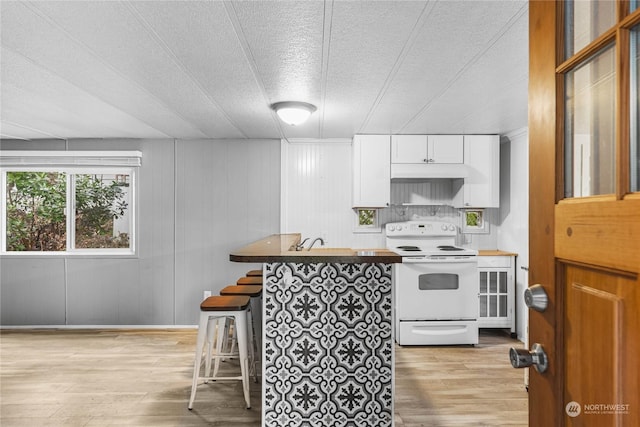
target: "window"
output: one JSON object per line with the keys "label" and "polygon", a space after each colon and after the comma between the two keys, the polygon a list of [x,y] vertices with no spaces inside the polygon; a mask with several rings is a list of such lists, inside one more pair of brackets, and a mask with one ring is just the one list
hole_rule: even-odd
{"label": "window", "polygon": [[2,203],[2,254],[47,253],[102,254],[133,254],[135,250],[135,173],[142,154],[138,152],[5,152],[1,154]]}
{"label": "window", "polygon": [[354,231],[363,233],[370,232],[381,232],[381,229],[378,223],[378,209],[358,208],[354,209],[356,214],[356,226]]}
{"label": "window", "polygon": [[462,223],[461,232],[465,234],[489,234],[489,223],[485,220],[484,209],[474,209],[472,210],[462,210]]}

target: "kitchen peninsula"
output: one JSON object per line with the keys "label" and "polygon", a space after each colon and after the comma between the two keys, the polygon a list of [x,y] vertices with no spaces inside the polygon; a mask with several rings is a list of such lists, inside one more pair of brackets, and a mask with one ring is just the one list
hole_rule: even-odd
{"label": "kitchen peninsula", "polygon": [[236,262],[263,263],[263,410],[262,418],[264,426],[283,426],[312,425],[316,426],[361,425],[391,426],[393,422],[393,403],[392,264],[401,262],[401,256],[383,249],[357,250],[345,248],[324,248],[296,251],[301,238],[300,234],[283,234],[270,236],[232,252],[229,259]]}

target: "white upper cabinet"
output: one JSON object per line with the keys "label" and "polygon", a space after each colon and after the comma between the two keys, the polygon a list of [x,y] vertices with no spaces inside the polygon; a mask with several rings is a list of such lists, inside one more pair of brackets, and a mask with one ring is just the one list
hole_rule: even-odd
{"label": "white upper cabinet", "polygon": [[391,145],[391,162],[397,164],[410,164],[423,163],[446,164],[460,164],[464,162],[464,144],[462,135],[393,135]]}
{"label": "white upper cabinet", "polygon": [[427,135],[391,135],[391,163],[425,163],[428,159],[428,150]]}
{"label": "white upper cabinet", "polygon": [[353,139],[353,207],[376,208],[383,208],[389,206],[390,202],[390,135],[355,135]]}
{"label": "white upper cabinet", "polygon": [[460,164],[464,162],[464,142],[462,135],[428,135],[428,141],[429,155],[430,163],[443,163]]}
{"label": "white upper cabinet", "polygon": [[468,176],[463,179],[454,180],[453,188],[454,192],[453,205],[457,208],[499,208],[500,152],[500,143],[498,135],[464,135],[464,163],[468,170]]}

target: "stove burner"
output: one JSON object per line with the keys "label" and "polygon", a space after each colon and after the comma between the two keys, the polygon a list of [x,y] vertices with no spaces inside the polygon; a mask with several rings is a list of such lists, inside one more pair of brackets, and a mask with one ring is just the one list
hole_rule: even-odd
{"label": "stove burner", "polygon": [[399,246],[396,248],[403,251],[414,252],[418,252],[422,250],[419,247],[415,246]]}
{"label": "stove burner", "polygon": [[464,249],[453,246],[447,245],[441,245],[436,247],[442,251],[461,251]]}

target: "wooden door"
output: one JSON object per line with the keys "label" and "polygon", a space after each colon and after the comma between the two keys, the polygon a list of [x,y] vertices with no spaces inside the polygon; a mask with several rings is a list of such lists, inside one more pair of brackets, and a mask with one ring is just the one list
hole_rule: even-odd
{"label": "wooden door", "polygon": [[[637,65],[637,53],[630,59],[630,39],[637,38],[640,11],[629,12],[629,2],[614,2],[614,23],[573,55],[565,55],[563,38],[569,33],[563,23],[567,12],[567,3],[550,1],[531,1],[530,6],[529,140],[530,146],[530,241],[529,284],[542,284],[549,297],[549,307],[543,312],[530,311],[529,342],[542,344],[549,358],[549,369],[542,374],[532,369],[529,380],[529,426],[639,426],[640,421],[640,195],[631,157],[637,157],[638,137],[637,114],[631,106],[637,105],[638,79],[632,76],[632,61]],[[611,113],[613,141],[609,169],[604,168],[602,161],[608,153],[598,153],[601,163],[588,162],[589,173],[612,184],[595,189],[597,194],[576,196],[578,184],[588,187],[594,184],[575,172],[575,146],[565,143],[575,136],[569,132],[565,102],[575,102],[575,95],[568,86],[573,71],[611,47],[614,75],[603,73],[597,84],[607,79],[614,87],[612,96],[599,99],[605,106],[599,113]],[[595,114],[581,137],[601,141],[599,116]],[[609,6],[589,1],[590,7]],[[592,78],[600,71],[596,65],[591,72]],[[599,16],[606,15],[606,10],[594,12]]]}

